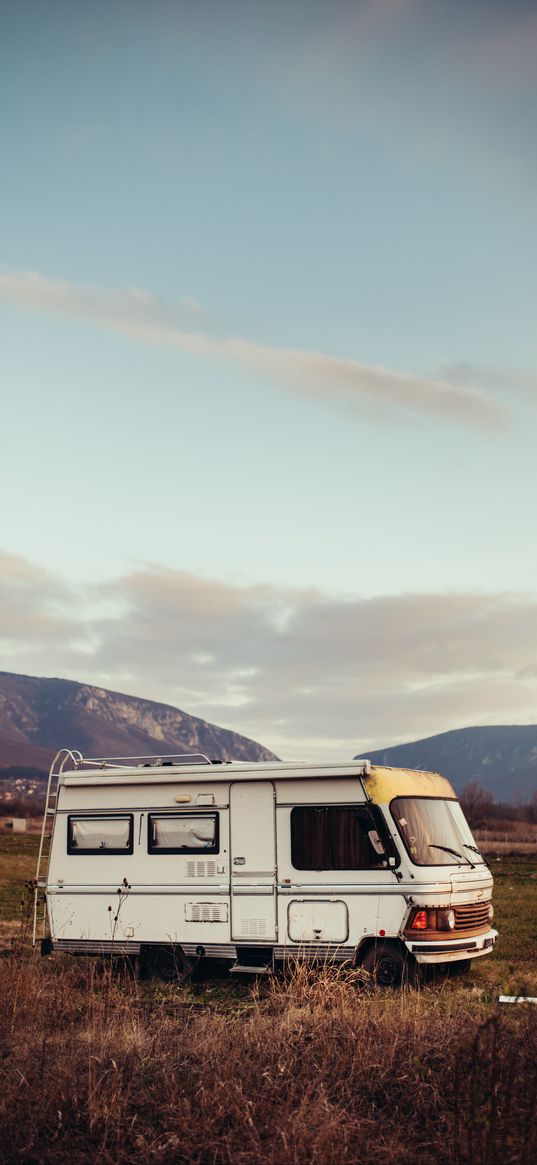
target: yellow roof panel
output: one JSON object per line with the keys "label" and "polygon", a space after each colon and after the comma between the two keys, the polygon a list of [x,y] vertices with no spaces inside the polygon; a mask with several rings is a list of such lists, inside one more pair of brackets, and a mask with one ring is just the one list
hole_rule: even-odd
{"label": "yellow roof panel", "polygon": [[439,773],[399,768],[391,768],[380,766],[372,766],[370,775],[364,781],[368,794],[375,803],[382,804],[389,803],[395,796],[415,796],[441,798],[454,798],[456,795],[449,781]]}

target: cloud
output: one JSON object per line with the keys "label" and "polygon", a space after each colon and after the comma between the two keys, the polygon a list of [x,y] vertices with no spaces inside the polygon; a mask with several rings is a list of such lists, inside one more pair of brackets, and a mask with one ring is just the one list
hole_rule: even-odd
{"label": "cloud", "polygon": [[470,362],[459,363],[446,365],[437,373],[441,379],[446,379],[454,385],[472,385],[476,387],[495,389],[517,394],[533,403],[537,403],[537,374],[517,368],[500,367],[494,368]]}
{"label": "cloud", "polygon": [[0,641],[5,659],[15,661],[22,654],[26,653],[28,658],[36,658],[51,651],[55,652],[57,645],[69,640],[70,635],[80,631],[79,623],[72,597],[60,580],[21,557],[0,552]]}
{"label": "cloud", "polygon": [[434,418],[487,429],[499,428],[505,421],[504,409],[491,395],[476,386],[424,378],[317,352],[271,347],[233,336],[223,337],[203,328],[204,314],[187,299],[174,308],[140,290],[124,291],[80,287],[66,282],[50,280],[34,273],[16,274],[0,273],[0,295],[22,307],[75,317],[140,342],[176,349],[202,358],[224,362],[262,379],[296,396],[311,398],[342,408],[351,414],[368,416],[385,421],[393,417]]}
{"label": "cloud", "polygon": [[[84,589],[66,589],[59,581],[23,560],[2,556],[0,580],[0,606],[8,612],[2,625],[4,669],[65,676],[168,703],[253,737],[282,756],[312,758],[343,757],[465,725],[533,721],[537,691],[537,595],[462,593],[384,595],[371,599],[265,585],[242,587],[176,570],[147,567]],[[20,588],[17,618],[10,624],[15,589]]]}

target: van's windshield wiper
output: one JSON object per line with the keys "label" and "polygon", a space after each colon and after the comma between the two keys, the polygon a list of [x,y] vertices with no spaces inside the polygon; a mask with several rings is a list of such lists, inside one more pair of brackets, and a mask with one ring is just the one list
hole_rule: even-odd
{"label": "van's windshield wiper", "polygon": [[437,848],[460,859],[462,864],[469,864],[472,869],[475,868],[474,864],[466,857],[454,849],[435,843],[429,843],[429,848]]}
{"label": "van's windshield wiper", "polygon": [[469,849],[480,857],[485,865],[490,869],[490,865],[487,859],[478,848],[478,847],[469,843],[463,843],[465,847]]}

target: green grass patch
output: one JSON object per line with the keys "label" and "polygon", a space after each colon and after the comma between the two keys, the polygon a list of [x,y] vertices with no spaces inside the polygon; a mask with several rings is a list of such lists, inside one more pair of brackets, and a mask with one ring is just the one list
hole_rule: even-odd
{"label": "green grass patch", "polygon": [[26,907],[26,884],[35,877],[36,866],[39,846],[39,836],[34,834],[13,834],[0,832],[0,921],[18,921]]}

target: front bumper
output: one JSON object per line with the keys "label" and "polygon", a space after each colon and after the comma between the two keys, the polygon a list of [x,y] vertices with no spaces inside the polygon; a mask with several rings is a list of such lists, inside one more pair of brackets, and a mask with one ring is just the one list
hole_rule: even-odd
{"label": "front bumper", "polygon": [[440,941],[436,940],[427,941],[423,939],[406,941],[405,945],[407,949],[414,957],[418,963],[430,964],[454,962],[482,956],[489,953],[493,950],[498,934],[497,930],[491,929],[487,932],[476,936],[458,939],[454,938]]}

